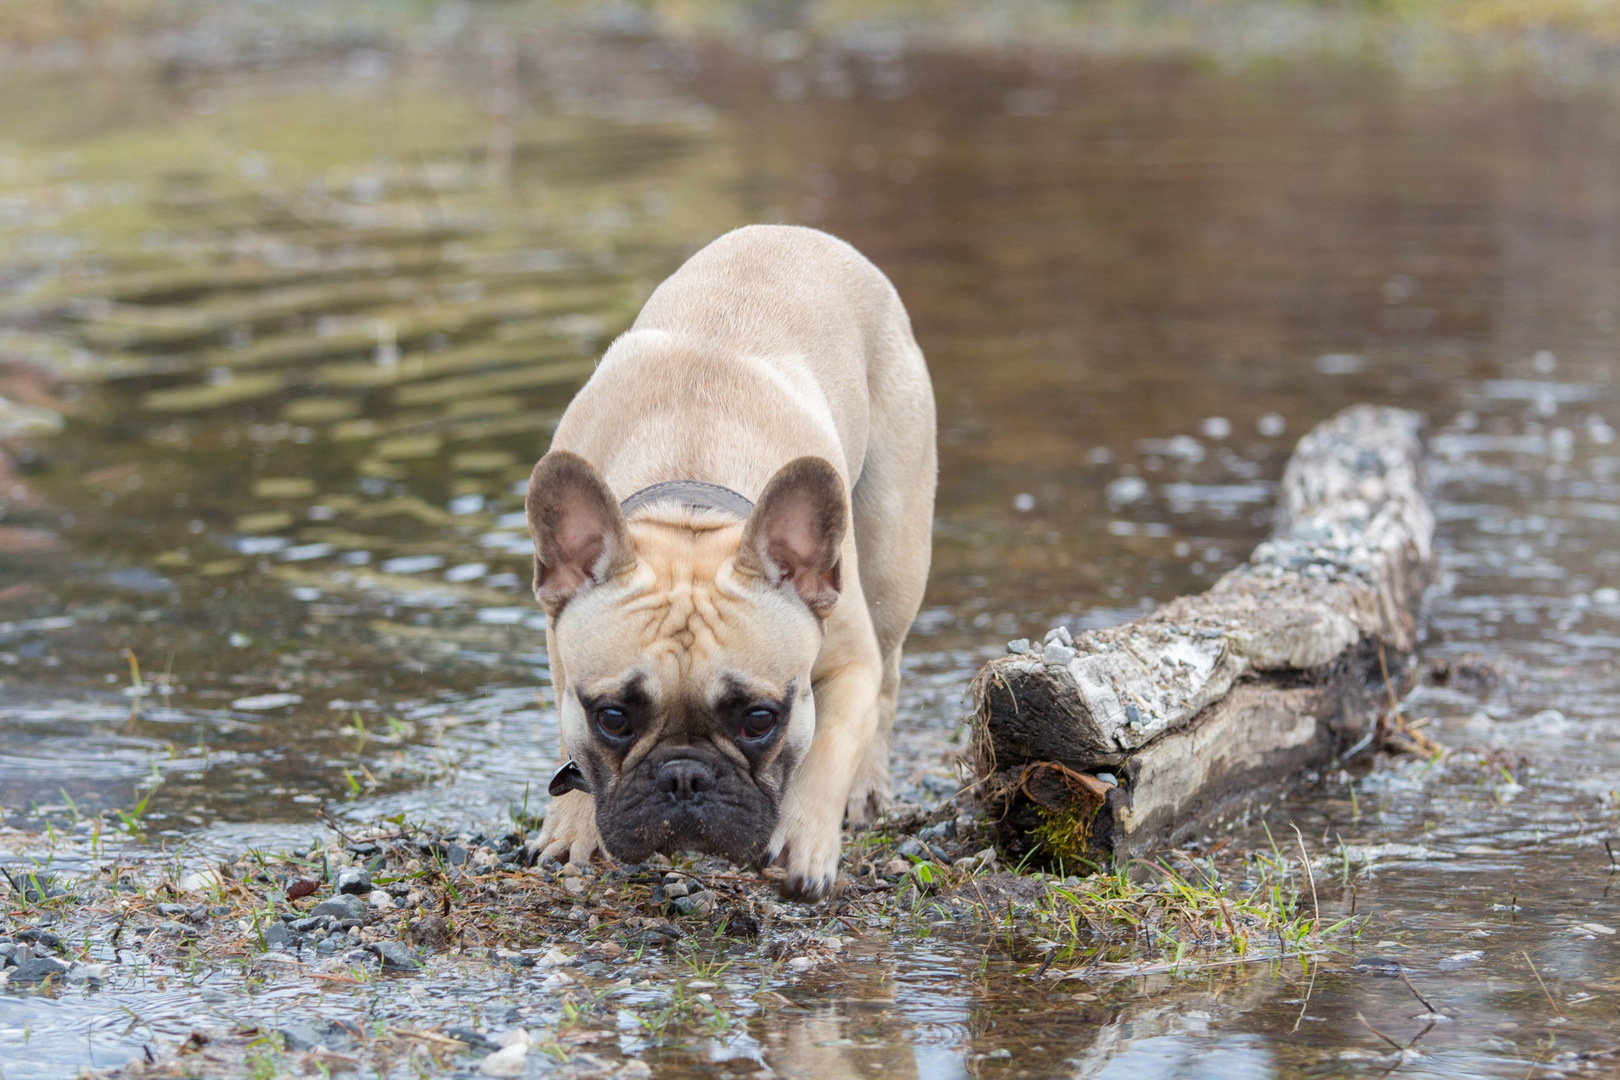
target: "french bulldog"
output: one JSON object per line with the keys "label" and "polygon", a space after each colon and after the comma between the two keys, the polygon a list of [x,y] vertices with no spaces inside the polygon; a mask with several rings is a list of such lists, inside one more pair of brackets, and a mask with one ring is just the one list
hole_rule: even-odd
{"label": "french bulldog", "polygon": [[900,678],[902,643],[921,603],[929,566],[937,466],[933,390],[905,308],[885,275],[847,243],[808,227],[750,226],[728,233],[695,254],[653,292],[631,328],[613,342],[565,412],[529,483],[525,510],[535,547],[534,594],[543,608],[564,760],[538,843],[544,856],[581,863],[602,854],[630,863],[677,850],[707,852],[743,864],[782,866],[784,896],[806,900],[825,898],[835,886],[844,820],[866,822],[889,798],[889,744]]}

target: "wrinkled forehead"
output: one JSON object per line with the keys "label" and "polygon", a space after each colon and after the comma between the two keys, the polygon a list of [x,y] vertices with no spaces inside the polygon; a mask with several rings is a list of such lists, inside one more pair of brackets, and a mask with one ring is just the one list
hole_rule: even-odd
{"label": "wrinkled forehead", "polygon": [[783,702],[792,695],[796,679],[790,674],[780,677],[726,665],[717,666],[703,678],[683,677],[672,679],[660,677],[660,671],[652,665],[636,664],[618,672],[586,678],[575,685],[582,704],[616,703],[658,709],[678,706],[715,710],[741,706],[754,702]]}

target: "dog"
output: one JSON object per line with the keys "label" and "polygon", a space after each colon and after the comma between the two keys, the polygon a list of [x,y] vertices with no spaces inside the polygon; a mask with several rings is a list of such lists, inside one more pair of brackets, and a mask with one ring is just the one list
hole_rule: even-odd
{"label": "dog", "polygon": [[602,854],[634,864],[657,852],[701,851],[747,865],[783,867],[782,894],[810,902],[830,895],[837,876],[843,821],[866,822],[889,798],[889,742],[899,687],[903,641],[921,603],[929,567],[937,469],[935,408],[929,375],[905,309],[888,278],[851,246],[821,231],[791,226],[748,226],[728,233],[695,254],[653,292],[631,328],[614,341],[566,411],[529,481],[525,511],[535,546],[534,594],[547,614],[546,636],[565,759],[537,845],[542,855],[579,864]]}

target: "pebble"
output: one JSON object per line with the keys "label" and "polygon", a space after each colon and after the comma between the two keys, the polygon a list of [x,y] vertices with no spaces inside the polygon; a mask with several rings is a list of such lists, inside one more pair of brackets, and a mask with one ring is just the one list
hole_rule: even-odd
{"label": "pebble", "polygon": [[347,867],[338,871],[336,878],[336,886],[338,894],[345,894],[364,895],[371,892],[373,887],[369,875],[364,869],[353,867]]}
{"label": "pebble", "polygon": [[690,887],[683,881],[678,880],[665,885],[665,892],[667,897],[671,900],[689,895]]}
{"label": "pebble", "polygon": [[811,958],[804,956],[801,956],[790,959],[785,966],[791,971],[801,973],[807,971],[814,966],[814,962]]}
{"label": "pebble", "polygon": [[363,921],[365,914],[365,904],[358,896],[351,894],[340,894],[321,902],[310,913],[310,918],[325,917],[337,918],[341,921]]}
{"label": "pebble", "polygon": [[901,876],[908,873],[911,865],[906,859],[897,857],[891,860],[882,867],[882,873],[891,876]]}
{"label": "pebble", "polygon": [[1029,651],[1030,647],[1030,641],[1026,637],[1009,641],[1006,647],[1009,655],[1020,655]]}
{"label": "pebble", "polygon": [[1075,648],[1055,642],[1047,644],[1043,652],[1042,659],[1044,664],[1048,667],[1065,667],[1076,658],[1077,654]]}
{"label": "pebble", "polygon": [[574,958],[568,953],[557,947],[553,947],[537,961],[538,966],[545,968],[553,968],[567,965],[572,963]]}
{"label": "pebble", "polygon": [[396,906],[388,893],[380,890],[374,890],[368,897],[369,905],[379,911],[387,911],[392,909]]}
{"label": "pebble", "polygon": [[707,891],[700,891],[676,899],[675,904],[677,909],[690,916],[707,916],[713,913],[716,903],[715,893]]}
{"label": "pebble", "polygon": [[377,956],[385,970],[417,970],[424,966],[422,961],[414,951],[399,941],[384,941],[374,943],[366,948]]}
{"label": "pebble", "polygon": [[530,1034],[526,1029],[519,1027],[506,1031],[495,1037],[494,1041],[500,1048],[509,1048],[515,1046],[532,1046],[533,1040]]}
{"label": "pebble", "polygon": [[51,931],[34,928],[26,928],[16,932],[14,936],[17,942],[41,944],[59,952],[63,949],[63,941],[59,935]]}
{"label": "pebble", "polygon": [[10,983],[37,983],[53,977],[63,977],[69,971],[70,965],[53,957],[35,957],[22,960],[17,966],[9,971]]}
{"label": "pebble", "polygon": [[929,854],[923,844],[915,838],[907,838],[897,849],[898,856],[909,858],[923,858]]}
{"label": "pebble", "polygon": [[305,1024],[291,1024],[276,1030],[281,1035],[286,1048],[290,1052],[325,1049],[325,1043],[323,1037],[313,1026]]}
{"label": "pebble", "polygon": [[285,948],[290,944],[291,934],[286,924],[278,921],[272,923],[261,932],[265,948],[274,948],[278,947]]}
{"label": "pebble", "polygon": [[526,1070],[526,1057],[529,1046],[525,1043],[505,1047],[490,1054],[480,1063],[479,1072],[487,1076],[504,1077],[521,1076]]}

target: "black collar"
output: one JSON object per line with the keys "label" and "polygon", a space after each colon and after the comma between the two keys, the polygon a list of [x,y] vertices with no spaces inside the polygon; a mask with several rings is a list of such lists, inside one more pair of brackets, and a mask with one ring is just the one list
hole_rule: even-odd
{"label": "black collar", "polygon": [[622,501],[621,510],[626,519],[644,507],[658,502],[675,501],[692,510],[708,509],[731,513],[745,519],[752,515],[753,502],[736,491],[718,484],[694,480],[675,480],[653,484],[634,493]]}

